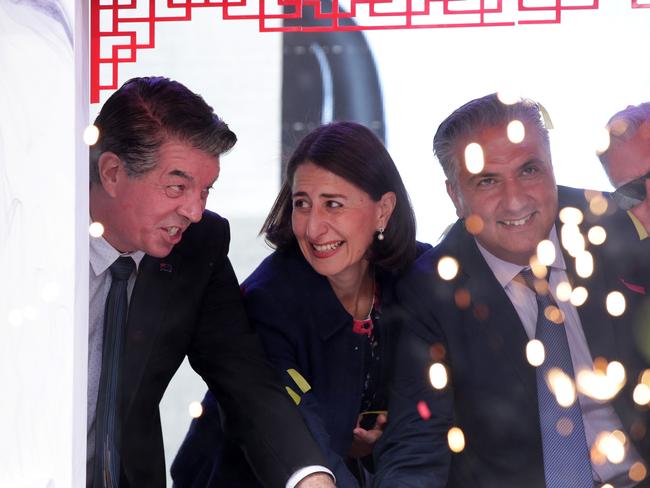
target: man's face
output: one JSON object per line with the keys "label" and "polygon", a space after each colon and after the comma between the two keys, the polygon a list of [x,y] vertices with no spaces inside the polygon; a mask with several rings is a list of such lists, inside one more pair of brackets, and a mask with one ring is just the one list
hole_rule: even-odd
{"label": "man's face", "polygon": [[[447,182],[448,193],[454,202],[459,217],[466,218],[473,214],[482,220],[483,226],[477,238],[481,245],[494,255],[506,261],[522,265],[528,264],[530,258],[536,251],[537,244],[548,236],[558,212],[557,191],[550,157],[539,131],[525,123],[526,134],[524,140],[517,144],[511,142],[507,135],[507,124],[485,127],[471,137],[458,141],[455,152],[457,161],[462,163],[458,169],[457,186]],[[472,174],[466,168],[464,155],[466,146],[472,142],[477,143],[482,147],[485,165],[480,173]]]}
{"label": "man's face", "polygon": [[104,236],[111,245],[122,252],[141,250],[154,257],[166,257],[181,239],[183,233],[191,223],[198,222],[202,216],[209,191],[218,176],[220,168],[218,159],[202,151],[183,143],[169,141],[161,146],[156,167],[142,176],[129,177],[120,163],[115,170],[114,180],[107,191],[111,197],[111,208],[114,218],[110,218],[110,225],[106,226]]}
{"label": "man's face", "polygon": [[[638,131],[629,141],[623,141],[614,139],[607,153],[608,172],[613,185],[617,188],[649,173],[650,171],[650,141],[644,131]],[[644,201],[630,210],[639,220],[650,233],[650,200],[647,196]],[[646,193],[650,192],[650,180],[645,179]]]}

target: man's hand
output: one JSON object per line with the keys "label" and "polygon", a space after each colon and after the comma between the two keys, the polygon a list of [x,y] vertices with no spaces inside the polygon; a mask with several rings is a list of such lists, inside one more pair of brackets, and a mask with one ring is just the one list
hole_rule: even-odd
{"label": "man's hand", "polygon": [[321,472],[317,472],[309,475],[302,479],[296,486],[296,488],[337,488],[331,476],[325,473]]}
{"label": "man's hand", "polygon": [[353,458],[362,458],[372,453],[372,450],[376,441],[380,438],[387,422],[387,415],[383,413],[378,415],[373,428],[369,430],[363,429],[360,425],[361,415],[358,420],[356,428],[353,431],[353,442],[348,453],[349,456]]}

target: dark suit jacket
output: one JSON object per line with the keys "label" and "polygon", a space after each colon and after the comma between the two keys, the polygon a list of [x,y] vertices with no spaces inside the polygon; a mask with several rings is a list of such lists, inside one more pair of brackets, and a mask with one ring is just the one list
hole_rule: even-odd
{"label": "dark suit jacket", "polygon": [[[398,299],[412,318],[399,341],[396,378],[389,407],[390,422],[376,449],[378,468],[375,487],[544,487],[542,447],[537,405],[535,371],[524,355],[528,339],[513,306],[480,253],[472,236],[467,233],[462,221],[458,221],[440,245],[419,258],[413,271],[400,282],[397,289]],[[628,382],[612,403],[624,426],[646,460],[650,460],[648,436],[643,435],[638,426],[645,426],[646,414],[633,406],[632,393],[640,371],[648,365],[636,351],[634,334],[627,316],[615,319],[605,311],[604,296],[615,288],[627,294],[622,287],[607,282],[603,271],[605,267],[596,257],[595,272],[589,280],[583,280],[574,273],[573,259],[565,255],[568,276],[573,286],[586,286],[590,296],[578,311],[592,356],[621,361],[627,369]],[[446,363],[449,373],[449,386],[443,390],[434,390],[428,379],[428,369],[435,360]],[[460,272],[452,282],[445,282],[437,276],[436,267],[439,258],[445,255],[454,256],[460,264]],[[459,454],[451,454],[447,444],[447,431],[454,425],[460,427],[465,434],[466,448]],[[455,305],[455,292],[460,289],[470,292],[471,302],[465,309]],[[573,194],[560,188],[560,207]]]}
{"label": "dark suit jacket", "polygon": [[279,384],[275,374],[268,365],[256,335],[252,333],[245,314],[237,281],[228,259],[229,230],[227,221],[210,212],[205,212],[201,221],[189,227],[180,242],[167,257],[161,259],[145,256],[140,265],[130,304],[125,347],[122,360],[122,392],[121,403],[123,424],[121,458],[121,488],[165,487],[165,465],[158,405],[170,380],[185,356],[219,398],[231,430],[243,444],[245,452],[261,478],[267,480],[268,486],[282,486],[294,471],[306,465],[326,463],[319,450],[312,440],[299,414]]}
{"label": "dark suit jacket", "polygon": [[[265,260],[242,285],[247,314],[263,341],[264,348],[270,360],[282,376],[282,382],[299,396],[299,408],[314,437],[325,453],[337,479],[337,486],[342,488],[359,486],[344,462],[352,441],[352,434],[361,406],[364,376],[363,342],[366,338],[352,332],[352,319],[336,297],[327,279],[313,270],[297,248],[283,252],[275,252]],[[227,487],[230,480],[239,479],[237,486],[256,486],[242,471],[246,468],[234,463],[230,447],[225,447],[218,420],[219,408],[209,391],[204,400],[205,414],[194,422],[172,468],[172,475],[177,486],[200,486]],[[389,358],[396,342],[397,321],[393,313],[393,279],[389,274],[377,273],[381,294],[381,315],[382,329],[380,358]],[[298,371],[311,386],[305,393],[287,371],[291,369]],[[390,367],[388,361],[383,361],[381,374],[386,385]],[[420,251],[431,246],[420,245]]]}
{"label": "dark suit jacket", "polygon": [[611,210],[599,223],[607,230],[607,239],[602,248],[602,253],[608,264],[608,272],[611,279],[617,280],[636,295],[650,297],[650,237],[640,241],[638,233],[628,213],[615,208],[615,203],[610,201]]}

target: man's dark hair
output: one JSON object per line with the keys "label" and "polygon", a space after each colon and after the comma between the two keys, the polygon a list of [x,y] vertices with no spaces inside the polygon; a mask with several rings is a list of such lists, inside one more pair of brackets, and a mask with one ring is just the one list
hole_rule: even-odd
{"label": "man's dark hair", "polygon": [[129,176],[137,177],[151,170],[156,166],[158,151],[165,142],[172,141],[182,142],[216,157],[232,148],[236,142],[236,136],[203,99],[180,83],[163,77],[143,77],[130,79],[106,101],[94,123],[99,131],[98,141],[90,148],[90,183],[99,183],[98,160],[102,153],[110,151],[116,154],[122,161]]}
{"label": "man's dark hair", "polygon": [[279,250],[293,246],[297,242],[291,226],[292,205],[292,191],[291,187],[296,169],[303,164],[312,163],[343,178],[365,192],[376,202],[387,192],[394,192],[396,196],[396,205],[384,232],[385,239],[381,241],[374,239],[367,256],[371,263],[390,271],[398,271],[404,268],[414,259],[416,251],[415,244],[416,223],[408,195],[395,164],[383,144],[372,131],[362,125],[352,122],[337,122],[319,127],[307,135],[300,143],[288,161],[281,190],[261,230],[269,244]]}

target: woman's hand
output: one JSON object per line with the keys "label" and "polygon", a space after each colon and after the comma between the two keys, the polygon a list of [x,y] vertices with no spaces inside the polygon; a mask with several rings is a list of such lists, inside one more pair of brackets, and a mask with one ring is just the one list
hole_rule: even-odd
{"label": "woman's hand", "polygon": [[380,413],[377,417],[374,425],[371,429],[367,430],[360,426],[362,415],[359,416],[356,427],[353,431],[353,441],[348,453],[349,456],[353,458],[362,458],[372,453],[372,450],[376,441],[380,438],[387,422],[387,413]]}

